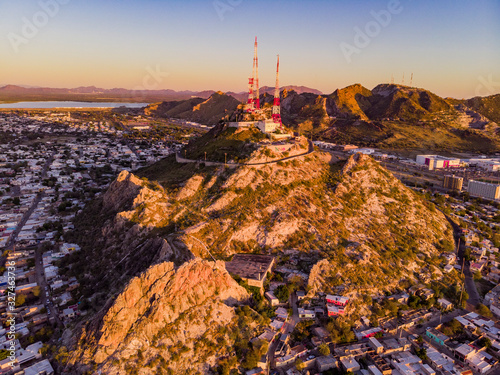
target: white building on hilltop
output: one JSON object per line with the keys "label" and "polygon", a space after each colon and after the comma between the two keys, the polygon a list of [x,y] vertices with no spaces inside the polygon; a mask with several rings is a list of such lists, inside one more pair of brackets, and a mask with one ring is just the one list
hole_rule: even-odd
{"label": "white building on hilltop", "polygon": [[228,125],[229,127],[240,128],[249,128],[253,126],[253,127],[257,128],[262,132],[267,134],[268,133],[272,133],[276,131],[276,130],[279,126],[279,124],[274,122],[273,120],[258,120],[256,121],[251,121],[233,122],[229,122]]}

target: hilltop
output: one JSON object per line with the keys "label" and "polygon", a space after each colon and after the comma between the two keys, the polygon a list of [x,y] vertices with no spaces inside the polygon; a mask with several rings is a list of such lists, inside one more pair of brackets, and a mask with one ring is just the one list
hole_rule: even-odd
{"label": "hilltop", "polygon": [[329,118],[314,129],[309,129],[318,137],[336,143],[352,143],[361,146],[377,147],[392,150],[413,150],[425,152],[431,151],[458,152],[462,151],[491,153],[500,150],[500,134],[493,100],[474,99],[470,101],[459,101],[442,98],[427,90],[399,85],[389,84],[377,85],[371,92],[358,84],[337,91],[330,95],[326,107]]}
{"label": "hilltop", "polygon": [[494,121],[500,125],[500,94],[484,97],[477,97],[461,102],[473,110],[479,113],[492,121]]}
{"label": "hilltop", "polygon": [[195,98],[182,101],[166,102],[152,104],[146,107],[143,111],[148,115],[152,115],[160,117],[170,117],[179,118],[209,125],[213,125],[217,124],[221,121],[226,120],[237,108],[241,104],[238,100],[231,96],[220,92],[215,92],[208,99],[204,100],[200,98]]}
{"label": "hilltop", "polygon": [[[238,339],[236,327],[249,327],[249,331],[241,334],[247,339],[263,331],[259,324],[267,320],[264,311],[240,313],[248,296],[228,275],[221,260],[228,260],[236,253],[272,254],[280,259],[291,250],[305,255],[311,273],[307,290],[311,293],[318,291],[334,293],[339,288],[363,309],[365,296],[394,290],[401,282],[410,283],[425,275],[434,275],[438,270],[426,262],[444,251],[453,251],[452,230],[443,214],[423,198],[403,185],[370,157],[358,153],[345,160],[334,159],[328,154],[317,151],[291,160],[255,166],[245,165],[235,168],[176,163],[172,156],[133,174],[124,171],[105,193],[84,210],[76,221],[75,237],[67,236],[82,245],[82,250],[63,260],[62,271],[79,279],[81,293],[91,301],[95,315],[74,332],[79,342],[67,340],[66,344],[75,349],[70,362],[79,368],[96,366],[105,373],[133,373],[132,363],[151,364],[151,374],[159,366],[170,367],[172,371],[185,369],[189,362],[204,374],[208,368],[201,363],[216,364],[214,344],[219,348],[216,356],[223,356]],[[254,144],[245,161],[262,160],[262,155],[279,158],[265,143],[255,143],[253,129],[240,135],[223,127],[217,127],[188,147],[189,152],[209,151],[214,143],[234,142],[233,147]],[[248,349],[237,352],[240,363],[249,355]],[[223,339],[214,333],[223,325]],[[190,321],[197,329],[186,329]],[[219,310],[224,311],[223,318],[214,312]],[[189,280],[189,285],[182,286],[181,280]],[[243,326],[238,319],[249,319]],[[219,260],[214,265],[212,256]]]}

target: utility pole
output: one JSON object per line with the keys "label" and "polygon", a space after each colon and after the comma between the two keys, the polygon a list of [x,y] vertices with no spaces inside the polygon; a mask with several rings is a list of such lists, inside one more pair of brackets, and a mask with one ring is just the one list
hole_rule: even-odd
{"label": "utility pole", "polygon": [[207,152],[204,152],[204,159],[206,163],[207,158],[206,155],[207,157]]}
{"label": "utility pole", "polygon": [[459,303],[460,308],[461,306],[461,302],[463,293],[463,289],[465,284],[465,280],[464,283],[463,282],[461,293]]}
{"label": "utility pole", "polygon": [[255,37],[254,52],[254,63],[255,67],[254,78],[254,96],[255,108],[258,112],[260,109],[260,102],[259,83],[258,62],[258,46],[257,37]]}
{"label": "utility pole", "polygon": [[223,164],[227,165],[227,153],[224,153],[225,157],[225,163]]}

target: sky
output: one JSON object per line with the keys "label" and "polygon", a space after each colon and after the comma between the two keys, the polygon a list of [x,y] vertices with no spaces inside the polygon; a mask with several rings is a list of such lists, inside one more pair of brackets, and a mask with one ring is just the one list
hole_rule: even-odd
{"label": "sky", "polygon": [[280,85],[302,85],[318,89],[326,94],[358,82],[369,89],[381,83],[395,82],[409,84],[413,72],[413,86],[424,88],[444,97],[466,98],[500,93],[500,0],[275,0],[35,0],[0,0],[0,85],[11,84],[51,87],[95,86],[104,88],[245,91],[252,68],[254,37],[258,36],[260,85],[275,86],[276,54],[280,55]]}

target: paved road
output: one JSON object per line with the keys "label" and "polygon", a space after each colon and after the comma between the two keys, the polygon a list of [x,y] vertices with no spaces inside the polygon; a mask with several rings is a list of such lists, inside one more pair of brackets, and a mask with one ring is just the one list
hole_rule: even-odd
{"label": "paved road", "polygon": [[[37,193],[36,197],[26,213],[23,216],[21,220],[12,234],[8,242],[7,241],[6,249],[11,250],[16,240],[18,235],[22,228],[29,219],[33,212],[36,208],[43,197],[44,193]],[[53,160],[54,153],[52,153],[46,162],[42,170],[41,177],[42,179],[46,177],[47,171]],[[2,259],[2,265],[5,260],[6,259]]]}
{"label": "paved road", "polygon": [[296,293],[297,292],[294,292],[290,294],[289,302],[293,312],[291,317],[289,319],[289,323],[287,327],[288,328],[286,333],[291,333],[294,329],[296,325],[300,320],[298,313],[298,308],[297,304],[298,300]]}
{"label": "paved road", "polygon": [[49,291],[45,289],[48,285],[45,278],[43,269],[42,260],[43,255],[42,252],[42,244],[40,244],[35,251],[35,262],[36,280],[37,284],[41,287],[41,295],[40,293],[42,303],[46,306],[47,310],[50,311],[49,318],[54,316],[56,322],[59,326],[63,326],[62,322],[59,318],[57,309],[56,308],[50,299]]}
{"label": "paved road", "polygon": [[[45,289],[47,286],[43,270],[42,259],[42,244],[39,244],[35,252],[35,266],[36,282],[41,288],[41,294],[40,292],[41,301],[47,308],[50,312],[49,317],[53,316],[58,324],[63,325],[59,318],[56,309],[51,302],[49,305],[49,298],[48,293]],[[46,194],[42,192],[36,195],[35,199],[28,210],[23,216],[21,221],[16,228],[11,237],[9,243],[11,249],[21,229],[29,219],[41,200]],[[41,176],[42,179],[46,177],[48,169],[52,162],[54,154],[53,152],[44,165]]]}
{"label": "paved road", "polygon": [[[477,290],[476,285],[473,279],[473,276],[470,270],[470,266],[469,262],[463,259],[465,252],[466,247],[464,242],[460,241],[460,246],[458,250],[458,264],[463,265],[463,271],[465,278],[465,288],[469,297],[467,301],[470,309],[480,303],[482,300]],[[460,228],[458,225],[448,218],[448,219],[454,230],[456,245],[458,247],[458,240],[461,234]]]}
{"label": "paved road", "polygon": [[[298,301],[297,297],[295,292],[290,294],[289,303],[292,308],[293,312],[287,323],[287,328],[284,333],[291,334],[293,331],[296,325],[300,320],[298,313],[297,301]],[[269,347],[268,352],[269,361],[271,369],[276,367],[274,354],[277,346],[280,340],[274,340]],[[279,334],[278,337],[279,339]]]}

